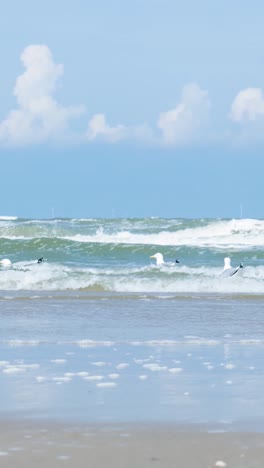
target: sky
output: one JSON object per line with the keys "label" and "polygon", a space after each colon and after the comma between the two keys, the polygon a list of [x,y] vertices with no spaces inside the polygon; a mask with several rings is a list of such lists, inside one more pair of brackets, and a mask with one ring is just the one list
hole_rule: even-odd
{"label": "sky", "polygon": [[236,0],[187,0],[183,2],[176,0],[62,0],[39,2],[31,0],[10,0],[1,6],[0,27],[1,34],[0,49],[1,64],[0,75],[0,215],[35,218],[64,217],[141,217],[150,216],[173,217],[244,217],[263,218],[264,128],[264,33],[263,24],[264,6],[262,1],[243,2]]}

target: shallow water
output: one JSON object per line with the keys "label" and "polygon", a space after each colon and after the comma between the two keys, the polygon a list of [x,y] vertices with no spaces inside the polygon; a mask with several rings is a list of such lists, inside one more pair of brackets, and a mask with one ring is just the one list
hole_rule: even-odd
{"label": "shallow water", "polygon": [[150,295],[98,294],[80,293],[77,298],[74,293],[54,294],[49,299],[44,292],[37,297],[19,292],[0,302],[0,363],[1,415],[28,418],[41,418],[98,422],[139,422],[210,423],[232,427],[236,424],[264,429],[263,365],[264,347],[264,329],[263,298],[227,296],[202,295],[190,297],[165,295],[160,296]]}

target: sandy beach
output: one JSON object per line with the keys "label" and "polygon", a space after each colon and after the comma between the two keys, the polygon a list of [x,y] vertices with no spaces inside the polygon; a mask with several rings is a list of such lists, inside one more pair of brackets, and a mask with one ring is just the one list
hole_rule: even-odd
{"label": "sandy beach", "polygon": [[1,423],[0,432],[0,463],[2,468],[17,467],[23,468],[44,467],[54,468],[65,466],[82,468],[86,467],[103,468],[107,466],[114,468],[129,468],[136,467],[145,468],[153,466],[159,468],[170,468],[174,467],[187,468],[222,468],[226,467],[239,468],[254,468],[263,467],[264,461],[264,435],[259,433],[233,432],[229,433],[221,432],[209,432],[204,428],[146,425],[137,426],[131,425],[61,425],[46,423],[10,422]]}

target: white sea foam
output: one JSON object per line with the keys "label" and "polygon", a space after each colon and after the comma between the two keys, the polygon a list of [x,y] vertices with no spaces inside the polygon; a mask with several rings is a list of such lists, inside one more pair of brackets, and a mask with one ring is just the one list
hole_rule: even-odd
{"label": "white sea foam", "polygon": [[103,380],[104,377],[100,375],[88,375],[90,376],[86,376],[85,375],[84,380],[91,381],[98,381]]}
{"label": "white sea foam", "polygon": [[56,382],[64,382],[66,383],[71,381],[72,379],[70,377],[66,377],[63,376],[59,377],[53,377],[52,380]]}
{"label": "white sea foam", "polygon": [[112,388],[118,385],[116,384],[118,383],[112,382],[103,382],[101,383],[97,383],[96,386],[102,388]]}
{"label": "white sea foam", "polygon": [[116,365],[116,369],[124,369],[128,367],[130,365],[127,363],[118,363],[120,364]]}
{"label": "white sea foam", "polygon": [[[166,340],[162,339],[158,340],[142,340],[138,341],[130,340],[124,340],[125,344],[131,346],[146,346],[150,348],[178,348],[179,345],[188,345],[200,347],[202,346],[213,347],[226,344],[226,338],[224,337],[220,339],[214,339],[198,337],[195,339],[190,339],[185,337],[173,340]],[[243,346],[260,346],[264,345],[264,340],[251,338],[253,339],[228,339],[228,344],[235,344]],[[109,346],[108,342],[94,340],[91,348],[102,347],[107,347]],[[151,356],[149,358],[143,359],[132,359],[136,364],[140,365],[151,362],[155,357]],[[79,347],[80,345],[78,340],[76,341],[63,341],[55,342],[58,344],[65,344]],[[124,369],[129,367],[129,363],[120,363],[115,366],[115,368]],[[112,350],[115,350],[114,346],[124,342],[116,341],[111,342]],[[179,364],[183,361],[177,360],[171,360],[175,364]],[[193,353],[186,353],[187,358],[192,358]],[[208,364],[203,362],[203,366],[211,365],[208,361]],[[226,365],[223,361],[220,365],[223,367]],[[0,362],[0,367],[5,365]],[[197,359],[203,360],[202,356]],[[74,373],[76,376],[78,373]]]}
{"label": "white sea foam", "polygon": [[234,294],[238,293],[245,294],[263,294],[264,274],[264,267],[255,267],[261,269],[261,278],[258,279],[252,275],[252,277],[247,276],[246,271],[243,278],[236,277],[223,280],[219,279],[218,275],[213,274],[209,275],[211,269],[207,268],[207,275],[201,276],[196,276],[195,271],[194,273],[183,278],[179,278],[172,277],[152,279],[144,278],[132,278],[128,276],[121,281],[114,278],[111,285],[111,290],[118,292],[124,292],[137,293],[141,292],[148,293],[155,293],[159,291],[163,293],[227,293]]}
{"label": "white sea foam", "polygon": [[167,366],[160,366],[159,364],[155,363],[152,363],[148,364],[143,364],[143,366],[142,367],[151,371],[154,372],[166,371],[168,369]]}
{"label": "white sea foam", "polygon": [[111,373],[113,374],[108,374],[108,376],[109,378],[114,380],[119,378],[120,375],[116,373]]}
{"label": "white sea foam", "polygon": [[149,359],[134,359],[134,362],[137,364],[144,364],[144,363],[149,361]]}
{"label": "white sea foam", "polygon": [[21,364],[20,367],[26,370],[31,370],[38,369],[40,367],[39,364],[35,363],[37,364]]}
{"label": "white sea foam", "polygon": [[37,340],[8,340],[7,343],[12,347],[16,347],[29,346],[31,347],[39,345],[40,342]]}
{"label": "white sea foam", "polygon": [[0,220],[3,221],[13,221],[19,219],[15,216],[0,216]]}
{"label": "white sea foam", "polygon": [[184,370],[181,368],[170,368],[168,369],[170,373],[177,374],[182,372]]}
{"label": "white sea foam", "polygon": [[89,235],[77,234],[73,236],[66,236],[62,238],[74,241],[89,243],[91,242],[121,244],[133,244],[169,246],[177,246],[214,247],[222,249],[239,249],[247,247],[263,246],[264,242],[264,221],[253,219],[234,219],[230,220],[214,220],[203,226],[181,229],[173,232],[169,231],[163,231],[153,234],[141,234],[123,230],[115,233],[106,233],[103,228],[99,228],[94,235]]}
{"label": "white sea foam", "polygon": [[236,366],[232,363],[227,363],[224,367],[229,370],[233,370],[235,367]]}
{"label": "white sea foam", "polygon": [[25,372],[26,370],[25,368],[17,366],[12,366],[8,367],[2,371],[3,373],[8,374],[15,374]]}
{"label": "white sea foam", "polygon": [[143,374],[142,374],[137,377],[141,380],[142,380],[142,381],[147,379],[149,377],[147,375]]}
{"label": "white sea foam", "polygon": [[80,340],[75,343],[81,348],[93,348],[98,346],[101,347],[101,346],[105,347],[109,347],[115,345],[115,342],[108,341],[104,341],[86,340]]}
{"label": "white sea foam", "polygon": [[218,468],[225,468],[227,465],[227,463],[222,460],[219,460],[215,462],[214,466]]}
{"label": "white sea foam", "polygon": [[[218,345],[222,342],[219,340],[206,339],[202,338],[190,339],[186,338],[188,339],[176,340],[150,340],[142,342],[135,342],[133,341],[129,343],[132,345],[142,345],[142,343],[147,346],[151,346],[155,347],[157,346],[172,347],[176,345],[186,343],[184,344],[198,345],[202,345],[213,346]],[[186,356],[190,357],[193,355],[189,352]],[[180,362],[179,360],[178,363]]]}
{"label": "white sea foam", "polygon": [[37,376],[36,379],[37,382],[40,383],[46,382],[48,380],[47,377],[41,376]]}
{"label": "white sea foam", "polygon": [[66,363],[66,360],[64,359],[53,359],[52,358],[51,363],[56,364],[60,364],[58,365]]}
{"label": "white sea foam", "polygon": [[[231,278],[222,278],[218,276],[222,270],[222,266],[216,267],[208,265],[193,267],[182,265],[175,268],[166,266],[159,269],[150,265],[146,266],[130,267],[132,266],[111,268],[103,267],[91,268],[87,267],[81,268],[56,264],[46,264],[40,266],[36,264],[27,267],[16,264],[13,269],[1,271],[0,280],[0,290],[63,290],[96,289],[108,291],[138,293],[155,293],[160,292],[168,294],[175,293],[254,293],[259,294],[263,293],[264,275],[264,265],[248,266],[241,270],[241,277],[237,275]],[[89,347],[89,341],[85,342]]]}
{"label": "white sea foam", "polygon": [[[264,246],[264,221],[255,219],[209,220],[203,223],[194,223],[190,228],[190,223],[186,223],[179,220],[162,220],[158,223],[159,229],[153,232],[155,221],[146,220],[136,221],[122,219],[117,223],[102,222],[103,226],[98,227],[99,220],[73,220],[66,221],[52,220],[37,220],[23,221],[15,225],[10,222],[16,217],[0,217],[1,222],[0,231],[0,238],[13,239],[36,239],[41,237],[62,239],[80,243],[125,244],[168,246],[212,247],[226,250],[230,249],[239,250]],[[83,233],[83,225],[88,221],[88,233]],[[76,226],[76,232],[72,234],[72,226]],[[95,225],[93,229],[89,227],[91,223]],[[78,224],[82,222],[78,230]]]}

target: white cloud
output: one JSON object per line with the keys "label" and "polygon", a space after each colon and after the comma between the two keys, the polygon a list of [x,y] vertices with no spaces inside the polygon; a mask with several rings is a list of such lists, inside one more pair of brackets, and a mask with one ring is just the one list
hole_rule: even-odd
{"label": "white cloud", "polygon": [[262,90],[259,88],[247,88],[238,93],[232,104],[231,108],[230,117],[234,122],[243,122],[256,121],[256,120],[264,117],[264,98]]}
{"label": "white cloud", "polygon": [[126,126],[122,124],[111,126],[107,121],[104,113],[97,113],[93,115],[88,123],[87,132],[73,134],[71,122],[73,118],[80,116],[84,110],[84,106],[74,107],[61,105],[54,97],[58,82],[63,74],[63,66],[54,62],[51,51],[46,45],[29,45],[21,55],[21,61],[25,71],[17,78],[13,93],[17,101],[17,108],[10,111],[6,118],[0,123],[0,144],[19,145],[24,145],[49,141],[73,141],[84,142],[96,140],[101,140],[113,143],[124,140],[139,141],[152,144],[161,142],[169,145],[186,144],[202,139],[209,120],[210,103],[207,91],[203,90],[196,84],[189,84],[184,87],[180,101],[176,107],[160,114],[157,123],[159,133],[148,124]]}
{"label": "white cloud", "polygon": [[53,96],[58,80],[63,74],[63,66],[55,64],[51,53],[49,49],[46,45],[29,45],[23,52],[21,56],[22,63],[25,68],[25,72],[17,78],[14,90],[14,94],[17,98],[18,108],[11,111],[5,120],[0,123],[0,141],[4,143],[18,145],[43,142],[50,139],[59,139],[64,137],[69,127],[69,122],[72,118],[80,115],[84,109],[83,107],[63,107],[55,100]]}
{"label": "white cloud", "polygon": [[136,126],[126,126],[120,124],[116,126],[111,126],[107,124],[105,114],[95,114],[91,119],[88,124],[87,138],[90,140],[100,139],[106,141],[114,143],[123,140],[136,140],[149,141],[153,139],[153,132],[149,125],[145,124]]}
{"label": "white cloud", "polygon": [[95,114],[91,119],[88,124],[88,129],[87,136],[89,140],[93,140],[97,138],[100,138],[111,142],[115,142],[120,140],[124,138],[126,131],[126,127],[122,125],[118,125],[114,127],[109,126],[106,122],[105,114]]}
{"label": "white cloud", "polygon": [[207,91],[203,90],[196,84],[188,84],[183,89],[180,103],[175,108],[160,114],[157,124],[162,133],[162,139],[165,144],[183,144],[200,138],[203,130],[207,125],[209,116],[210,106],[210,102]]}

